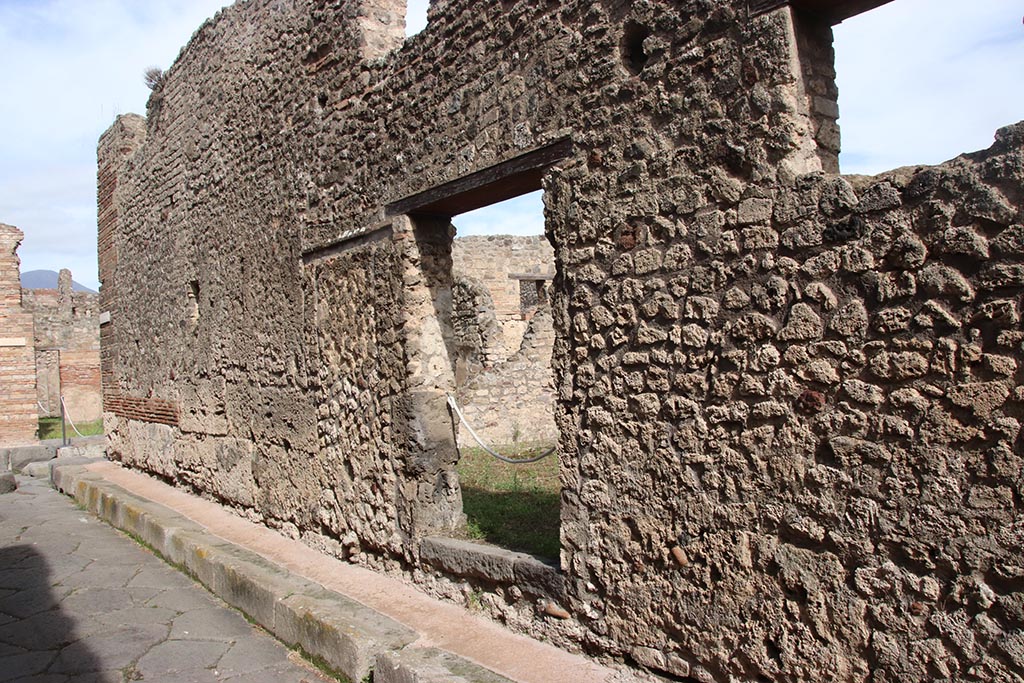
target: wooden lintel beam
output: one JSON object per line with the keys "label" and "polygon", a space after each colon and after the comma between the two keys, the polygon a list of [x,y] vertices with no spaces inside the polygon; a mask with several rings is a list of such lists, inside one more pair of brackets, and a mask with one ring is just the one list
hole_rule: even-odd
{"label": "wooden lintel beam", "polygon": [[528,281],[543,280],[547,281],[554,279],[554,273],[543,273],[521,274],[512,273],[507,276],[511,280],[530,280]]}
{"label": "wooden lintel beam", "polygon": [[387,205],[386,212],[389,216],[404,214],[430,214],[450,217],[541,189],[543,176],[547,169],[571,155],[573,147],[571,138],[563,138],[555,142],[487,168],[396,201]]}

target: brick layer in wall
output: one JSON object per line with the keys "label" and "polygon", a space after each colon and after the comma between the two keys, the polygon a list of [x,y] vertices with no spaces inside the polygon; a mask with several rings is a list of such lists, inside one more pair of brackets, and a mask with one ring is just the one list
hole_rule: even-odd
{"label": "brick layer in wall", "polygon": [[175,403],[158,399],[107,395],[104,399],[104,409],[124,419],[135,420],[172,426],[177,426],[179,422],[179,406]]}

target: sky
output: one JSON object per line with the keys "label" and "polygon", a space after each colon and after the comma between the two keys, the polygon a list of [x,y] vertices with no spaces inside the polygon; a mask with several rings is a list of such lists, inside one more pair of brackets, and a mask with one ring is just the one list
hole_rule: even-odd
{"label": "sky", "polygon": [[[96,255],[95,154],[97,139],[119,113],[144,113],[148,93],[142,74],[149,66],[168,67],[199,25],[225,4],[225,0],[0,0],[0,222],[16,225],[26,234],[20,250],[23,270],[71,268],[76,280],[95,290],[98,286]],[[835,28],[843,146],[841,161],[843,173],[875,173],[903,165],[938,162],[989,146],[996,128],[1024,119],[1024,33],[1022,0],[898,0],[846,22]],[[460,234],[541,234],[544,226],[539,192],[455,219]],[[407,33],[416,33],[426,24],[426,0],[410,0]]]}

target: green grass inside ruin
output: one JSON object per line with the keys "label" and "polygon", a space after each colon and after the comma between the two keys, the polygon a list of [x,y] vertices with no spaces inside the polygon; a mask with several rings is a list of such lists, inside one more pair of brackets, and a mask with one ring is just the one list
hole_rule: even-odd
{"label": "green grass inside ruin", "polygon": [[[530,465],[511,465],[498,461],[479,448],[463,448],[458,466],[467,523],[466,535],[471,539],[480,540],[512,550],[524,552],[550,560],[559,558],[560,493],[559,468],[557,453]],[[520,459],[537,455],[551,446],[515,444],[499,446],[494,449],[509,457]]]}
{"label": "green grass inside ruin", "polygon": [[[62,435],[61,432],[61,417],[47,417],[45,418],[40,418],[38,430],[40,440],[60,439]],[[96,421],[83,423],[76,423],[76,426],[83,436],[89,436],[100,435],[104,433],[103,421],[101,419]],[[78,435],[69,423],[66,428],[66,434],[69,439],[77,437]]]}

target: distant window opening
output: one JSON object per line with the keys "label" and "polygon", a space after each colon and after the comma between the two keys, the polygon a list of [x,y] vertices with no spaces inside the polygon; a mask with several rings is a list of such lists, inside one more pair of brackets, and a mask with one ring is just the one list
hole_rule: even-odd
{"label": "distant window opening", "polygon": [[550,280],[544,279],[523,278],[519,279],[520,299],[520,306],[522,315],[524,320],[530,320],[537,311],[544,308],[548,305],[548,299],[547,288]]}
{"label": "distant window opening", "polygon": [[872,175],[903,166],[940,163],[963,153],[988,148],[997,129],[1020,120],[1024,108],[1024,89],[1007,85],[1006,74],[1024,73],[1024,37],[1019,2],[1004,1],[980,3],[899,0],[847,19],[834,27],[834,43],[843,139],[840,160],[843,173]]}

